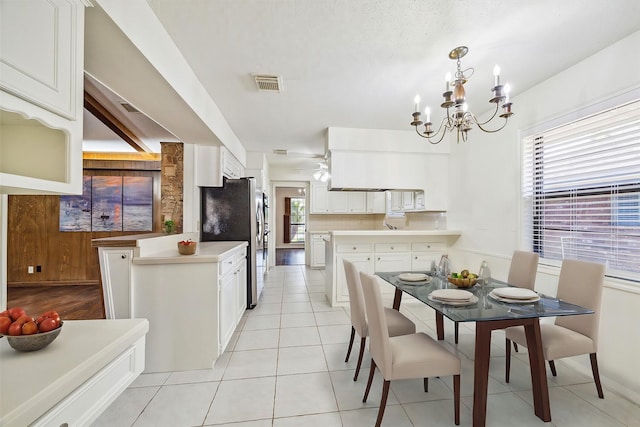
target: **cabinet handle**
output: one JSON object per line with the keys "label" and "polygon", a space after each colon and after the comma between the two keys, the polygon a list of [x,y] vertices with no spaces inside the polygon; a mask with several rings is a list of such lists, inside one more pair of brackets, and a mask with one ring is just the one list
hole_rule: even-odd
{"label": "cabinet handle", "polygon": [[126,259],[127,257],[127,255],[126,254],[122,254],[121,257],[121,259]]}
{"label": "cabinet handle", "polygon": [[429,245],[427,245],[427,248],[431,248],[431,246]]}
{"label": "cabinet handle", "polygon": [[367,260],[370,260],[372,258],[368,257]]}
{"label": "cabinet handle", "polygon": [[377,260],[380,260],[382,258],[378,257]]}
{"label": "cabinet handle", "polygon": [[358,248],[354,246],[353,249],[354,250],[356,250]]}
{"label": "cabinet handle", "polygon": [[394,248],[395,247],[391,246],[391,250],[394,250]]}
{"label": "cabinet handle", "polygon": [[416,259],[417,261],[418,257],[416,255],[414,259]]}

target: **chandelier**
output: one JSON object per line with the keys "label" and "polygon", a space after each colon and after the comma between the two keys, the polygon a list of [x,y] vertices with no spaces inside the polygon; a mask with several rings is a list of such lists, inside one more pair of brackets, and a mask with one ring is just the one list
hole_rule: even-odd
{"label": "chandelier", "polygon": [[[446,133],[456,131],[458,141],[467,141],[467,133],[475,125],[484,132],[492,133],[500,130],[505,127],[509,117],[513,114],[511,110],[512,104],[509,100],[510,85],[500,85],[500,69],[497,64],[494,68],[494,85],[492,89],[493,97],[488,101],[495,104],[495,110],[490,118],[483,122],[478,121],[477,116],[468,110],[464,85],[473,74],[474,68],[461,69],[461,63],[460,59],[468,53],[468,48],[464,46],[458,46],[449,53],[449,58],[457,61],[457,69],[455,73],[455,78],[452,82],[451,73],[446,73],[446,90],[443,94],[444,101],[440,106],[446,110],[446,116],[442,121],[437,131],[433,132],[433,124],[431,120],[431,112],[429,107],[424,108],[425,122],[420,121],[420,95],[415,95],[415,110],[411,124],[415,128],[418,135],[426,139],[433,144],[437,144],[442,141]],[[494,129],[488,129],[484,127],[498,115],[501,107],[503,112],[498,116],[505,119],[501,127]],[[419,127],[424,124],[424,132],[420,132]]]}

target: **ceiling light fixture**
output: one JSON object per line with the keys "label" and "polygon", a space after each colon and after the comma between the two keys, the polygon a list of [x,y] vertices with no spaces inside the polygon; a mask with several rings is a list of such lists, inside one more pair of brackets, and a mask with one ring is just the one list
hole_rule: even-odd
{"label": "ceiling light fixture", "polygon": [[[449,58],[457,61],[457,69],[455,75],[455,80],[451,81],[451,73],[446,73],[446,90],[443,94],[444,101],[440,106],[446,110],[446,116],[442,121],[437,131],[433,131],[431,119],[431,112],[429,107],[425,107],[425,122],[420,121],[420,95],[415,95],[415,110],[411,124],[415,128],[418,135],[426,139],[433,144],[437,144],[442,141],[447,131],[452,132],[456,129],[458,142],[467,140],[467,133],[474,124],[483,131],[490,133],[497,132],[505,127],[509,117],[513,114],[511,110],[512,104],[509,99],[510,85],[500,85],[500,69],[497,64],[493,69],[494,78],[493,97],[488,101],[495,104],[495,110],[492,116],[485,122],[479,122],[475,114],[468,110],[464,85],[474,72],[474,68],[461,69],[461,58],[467,54],[468,50],[467,46],[458,46],[449,53]],[[504,112],[498,116],[505,119],[503,125],[496,129],[487,129],[483,127],[494,119],[499,111],[501,106]],[[422,124],[426,125],[422,134],[418,128]]]}
{"label": "ceiling light fixture", "polygon": [[325,182],[327,181],[329,177],[328,166],[323,162],[319,163],[318,162],[319,168],[313,175],[314,179],[317,181]]}

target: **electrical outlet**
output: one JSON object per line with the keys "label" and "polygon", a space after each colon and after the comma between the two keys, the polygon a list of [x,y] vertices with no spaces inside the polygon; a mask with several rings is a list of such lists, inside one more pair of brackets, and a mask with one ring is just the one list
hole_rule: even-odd
{"label": "electrical outlet", "polygon": [[36,268],[36,272],[40,273],[41,271],[42,273],[42,267],[39,265],[37,265]]}
{"label": "electrical outlet", "polygon": [[33,274],[34,272],[34,266],[28,266],[28,274]]}

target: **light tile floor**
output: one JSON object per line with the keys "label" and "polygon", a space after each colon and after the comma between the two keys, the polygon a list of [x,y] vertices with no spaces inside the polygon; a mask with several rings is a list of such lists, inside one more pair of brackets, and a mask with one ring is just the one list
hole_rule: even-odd
{"label": "light tile floor", "polygon": [[[374,425],[382,386],[381,375],[377,373],[367,404],[361,401],[371,361],[367,352],[358,382],[352,381],[358,350],[357,339],[348,364],[344,362],[350,331],[349,309],[330,308],[324,295],[324,271],[306,269],[302,266],[279,266],[269,271],[259,305],[244,316],[227,350],[211,370],[143,374],[103,413],[93,426],[156,426],[179,427],[207,426],[259,427],[338,426],[353,427]],[[640,407],[608,390],[605,383],[605,400],[598,399],[591,377],[583,375],[557,360],[558,377],[549,377],[552,423],[544,423],[533,414],[526,348],[512,358],[511,383],[504,383],[504,334],[496,331],[493,335],[487,416],[487,426],[557,426],[640,427]],[[421,380],[392,381],[383,426],[454,426],[451,377],[430,379],[429,393],[423,393]],[[453,324],[445,322],[445,346],[462,359],[461,390],[462,397],[461,426],[471,426],[474,333],[473,325],[460,323],[460,344],[453,345]],[[403,304],[402,311],[416,323],[418,330],[435,337],[435,318],[432,310],[421,304]]]}

